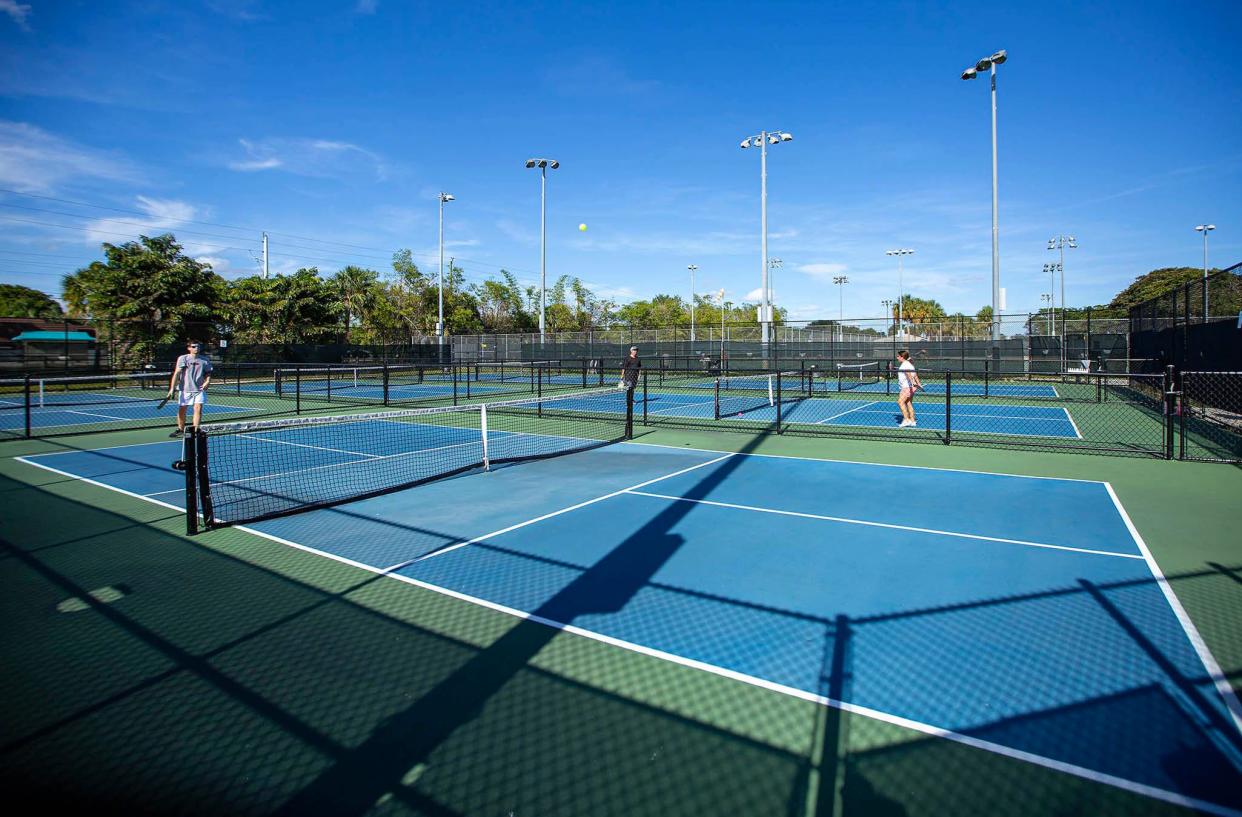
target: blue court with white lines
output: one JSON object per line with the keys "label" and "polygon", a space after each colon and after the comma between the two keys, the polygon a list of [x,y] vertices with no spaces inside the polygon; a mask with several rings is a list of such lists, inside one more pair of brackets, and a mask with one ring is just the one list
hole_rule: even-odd
{"label": "blue court with white lines", "polygon": [[[920,731],[930,739],[960,743],[1071,775],[1217,814],[1242,814],[1241,708],[1108,483],[732,453],[625,443],[556,458],[464,474],[395,493],[246,526],[255,534],[425,588],[652,657]],[[166,442],[25,457],[24,463],[180,509],[185,475],[170,468],[180,443]],[[329,450],[344,465],[392,456],[392,437],[364,434],[365,442],[310,425],[290,430],[286,443]],[[264,461],[257,454],[245,478],[263,477]],[[455,429],[454,445],[470,445],[470,431]],[[428,430],[430,444],[444,445],[445,434]],[[1194,763],[1169,764],[1173,753]]]}

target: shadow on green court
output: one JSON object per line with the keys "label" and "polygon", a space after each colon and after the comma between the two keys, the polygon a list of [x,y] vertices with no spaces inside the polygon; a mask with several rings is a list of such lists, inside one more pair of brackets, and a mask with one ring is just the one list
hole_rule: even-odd
{"label": "shadow on green court", "polygon": [[[570,635],[231,530],[192,540],[176,535],[180,514],[136,502],[138,521],[52,492],[92,493],[48,474],[49,491],[0,477],[5,506],[21,509],[0,522],[5,620],[0,779],[11,799],[33,794],[43,808],[68,807],[99,813],[541,815],[880,815],[1171,814],[1179,809],[1118,789]],[[623,606],[682,544],[672,528],[691,503],[670,503],[633,537],[566,587],[534,614],[561,622]],[[854,644],[865,631],[890,621],[816,620],[824,697],[849,698]],[[1179,594],[1197,594],[1200,608],[1236,611],[1242,587],[1237,566],[1216,566],[1175,580]],[[1005,729],[1097,727],[1099,717],[1056,711],[991,723],[981,736],[1003,744]],[[901,613],[890,618],[918,622],[1048,601],[1043,599],[995,599],[956,609]],[[1129,699],[1084,702],[1083,710],[1133,718],[1151,704]],[[686,495],[704,497],[730,471],[727,460]],[[700,599],[704,613],[740,604],[730,599]],[[1241,650],[1218,656],[1237,678]],[[896,675],[893,682],[917,686],[918,679]],[[1061,591],[1090,598],[1091,587]]]}

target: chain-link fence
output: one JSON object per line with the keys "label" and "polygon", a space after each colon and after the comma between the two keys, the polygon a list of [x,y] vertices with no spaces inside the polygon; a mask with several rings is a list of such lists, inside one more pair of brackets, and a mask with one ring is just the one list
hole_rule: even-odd
{"label": "chain-link fence", "polygon": [[1211,371],[1236,371],[1242,368],[1242,327],[1238,324],[1242,311],[1242,263],[1201,279],[1197,279],[1132,308],[1129,320],[1132,347],[1137,355],[1177,366],[1180,370]]}
{"label": "chain-link fence", "polygon": [[[447,365],[383,364],[370,366],[215,363],[202,418],[203,423],[245,420],[281,415],[320,412],[343,412],[380,406],[445,405],[551,394],[604,386],[608,375],[603,368],[581,360],[568,365],[516,363]],[[34,376],[0,379],[0,440],[164,427],[176,427],[177,398],[161,405],[170,388],[171,372],[151,369],[140,373],[58,377]]]}
{"label": "chain-link fence", "polygon": [[1242,463],[1242,372],[1182,372],[1181,377],[1181,393],[1178,409],[1179,455],[1182,459],[1220,461]]}
{"label": "chain-link fence", "polygon": [[641,394],[636,397],[635,416],[640,425],[682,427],[754,433],[770,433],[1063,450],[1161,457],[1171,457],[1173,425],[1167,408],[1169,375],[1079,373],[1029,374],[919,370],[922,387],[913,401],[914,424],[908,424],[898,401],[900,390],[894,371],[872,366],[832,370],[809,369],[774,372],[731,370],[717,374],[650,370],[645,373]]}

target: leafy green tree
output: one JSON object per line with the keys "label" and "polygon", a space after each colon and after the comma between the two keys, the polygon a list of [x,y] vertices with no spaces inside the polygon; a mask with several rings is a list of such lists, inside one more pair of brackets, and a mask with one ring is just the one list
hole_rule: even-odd
{"label": "leafy green tree", "polygon": [[104,335],[117,342],[116,349],[124,364],[150,362],[157,346],[189,336],[205,334],[202,327],[216,319],[225,293],[225,283],[210,267],[183,254],[182,248],[170,233],[118,245],[102,244],[106,261],[97,261],[65,277],[62,282],[63,296],[77,314],[107,322]]}
{"label": "leafy green tree", "polygon": [[334,292],[328,283],[319,276],[317,268],[301,268],[293,274],[267,279],[255,275],[229,282],[222,311],[223,320],[231,328],[235,342],[254,344],[322,343],[337,335],[337,311]]}
{"label": "leafy green tree", "polygon": [[0,316],[31,318],[54,318],[63,316],[63,311],[59,303],[44,293],[24,286],[11,284],[0,284]]}
{"label": "leafy green tree", "polygon": [[1202,278],[1204,269],[1189,267],[1158,268],[1136,278],[1134,282],[1115,296],[1109,305],[1112,308],[1125,311],[1138,304],[1165,294],[1190,281]]}

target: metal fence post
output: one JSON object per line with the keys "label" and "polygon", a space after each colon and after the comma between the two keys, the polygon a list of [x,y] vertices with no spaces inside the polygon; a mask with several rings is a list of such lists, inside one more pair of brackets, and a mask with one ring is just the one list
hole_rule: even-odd
{"label": "metal fence post", "polygon": [[950,369],[945,372],[945,426],[944,441],[946,445],[951,445],[951,406],[952,384],[952,373]]}
{"label": "metal fence post", "polygon": [[32,435],[32,418],[31,395],[31,376],[27,373],[24,377],[24,383],[23,387],[24,393],[24,416],[25,436],[28,440]]}

